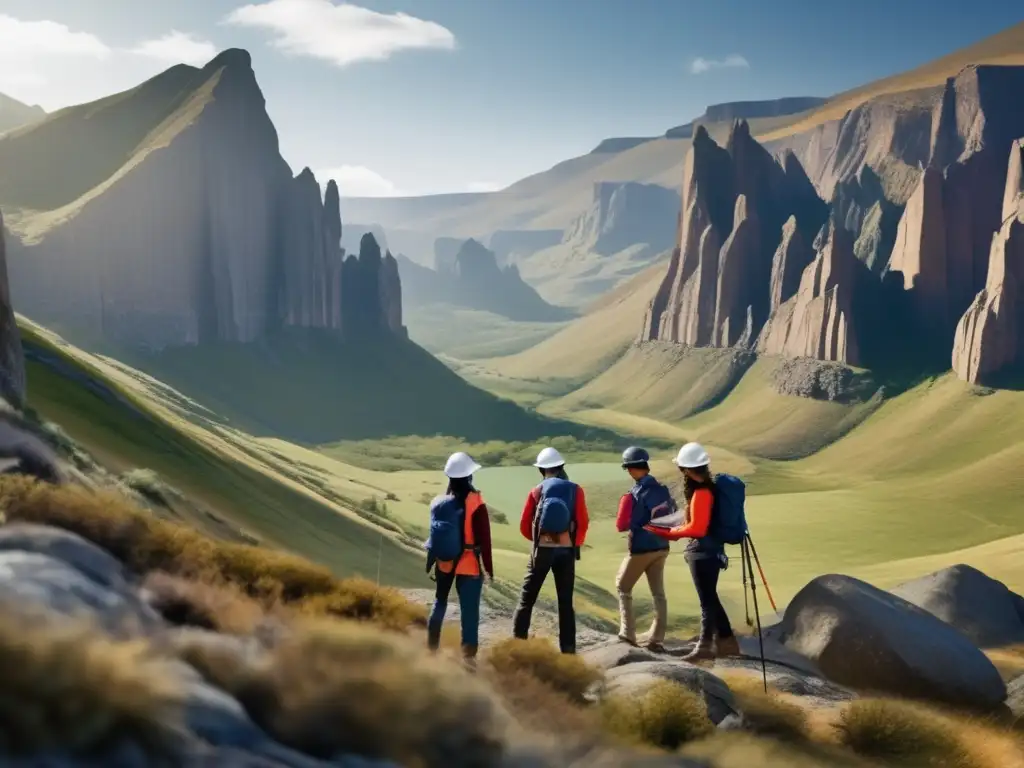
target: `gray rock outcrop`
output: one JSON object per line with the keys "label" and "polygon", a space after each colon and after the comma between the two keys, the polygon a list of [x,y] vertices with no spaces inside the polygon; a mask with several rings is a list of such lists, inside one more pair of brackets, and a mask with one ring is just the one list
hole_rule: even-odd
{"label": "gray rock outcrop", "polygon": [[769,637],[816,663],[828,679],[857,689],[940,702],[950,705],[985,710],[997,709],[1006,697],[1006,687],[992,663],[963,633],[928,612],[895,595],[848,576],[828,575],[813,579],[789,602],[781,622],[770,630]]}
{"label": "gray rock outcrop", "polygon": [[859,282],[859,272],[863,267],[854,254],[852,237],[849,232],[832,222],[829,226],[827,239],[815,258],[803,271],[796,294],[778,307],[769,319],[759,340],[758,350],[765,353],[794,357],[811,357],[820,360],[856,365],[860,362],[859,341],[854,323],[853,296]]}
{"label": "gray rock outcrop", "polygon": [[780,257],[776,259],[787,222],[792,218],[804,242],[810,241],[828,213],[794,155],[788,153],[777,161],[751,136],[747,123],[735,123],[724,148],[717,145],[702,126],[697,128],[684,168],[682,212],[676,246],[666,275],[648,311],[641,336],[642,341],[658,339],[696,346],[746,346],[752,344],[770,315],[773,295],[780,296],[793,284],[792,274],[806,255],[793,253],[794,265],[787,265],[785,257],[794,246],[792,234]]}
{"label": "gray rock outcrop", "polygon": [[6,233],[2,213],[0,213],[0,397],[16,408],[23,406],[26,386],[24,356],[11,299],[11,293],[8,274],[6,247]]}
{"label": "gray rock outcrop", "polygon": [[969,566],[960,563],[891,589],[892,593],[925,610],[957,629],[982,648],[996,648],[1024,642],[1024,597],[1011,592],[1004,584]]}
{"label": "gray rock outcrop", "polygon": [[1017,140],[1011,147],[1007,178],[1001,208],[1002,224],[991,243],[985,287],[977,294],[957,325],[952,352],[952,368],[961,379],[976,384],[996,383],[999,377],[1024,365],[1024,187],[1024,140]]}

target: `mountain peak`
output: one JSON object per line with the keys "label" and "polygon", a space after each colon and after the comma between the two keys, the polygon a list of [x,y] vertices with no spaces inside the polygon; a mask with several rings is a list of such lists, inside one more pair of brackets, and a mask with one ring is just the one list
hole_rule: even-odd
{"label": "mountain peak", "polygon": [[213,70],[222,68],[233,69],[252,69],[252,61],[250,53],[247,50],[239,48],[230,48],[221,52],[203,68],[207,70]]}

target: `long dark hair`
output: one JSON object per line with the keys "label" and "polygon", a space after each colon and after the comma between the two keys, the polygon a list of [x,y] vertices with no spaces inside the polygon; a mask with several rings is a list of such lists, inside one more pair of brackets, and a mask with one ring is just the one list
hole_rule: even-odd
{"label": "long dark hair", "polygon": [[683,489],[685,501],[689,503],[695,491],[701,488],[705,488],[714,491],[714,480],[709,468],[706,464],[705,466],[697,468],[690,468],[690,471],[700,476],[700,479],[693,479],[688,472],[682,470],[683,478]]}
{"label": "long dark hair", "polygon": [[541,469],[540,472],[542,478],[555,477],[564,480],[570,480],[563,464],[562,466],[558,467],[556,472],[553,474],[548,474],[548,471]]}
{"label": "long dark hair", "polygon": [[465,501],[466,497],[471,493],[475,491],[472,481],[472,476],[465,478],[450,478],[447,489],[448,494],[456,497],[461,502]]}

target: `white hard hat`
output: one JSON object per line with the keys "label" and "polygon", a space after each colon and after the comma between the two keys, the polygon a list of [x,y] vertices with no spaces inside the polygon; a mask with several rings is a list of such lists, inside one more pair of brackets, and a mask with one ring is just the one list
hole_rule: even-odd
{"label": "white hard hat", "polygon": [[540,451],[534,466],[543,469],[552,469],[564,465],[565,461],[559,452],[553,447],[546,447]]}
{"label": "white hard hat", "polygon": [[463,452],[456,452],[449,457],[445,465],[444,472],[447,477],[454,479],[468,478],[482,468],[469,455]]}
{"label": "white hard hat", "polygon": [[710,458],[703,446],[695,442],[690,442],[681,447],[674,461],[677,466],[684,468],[696,468],[706,466],[710,463]]}

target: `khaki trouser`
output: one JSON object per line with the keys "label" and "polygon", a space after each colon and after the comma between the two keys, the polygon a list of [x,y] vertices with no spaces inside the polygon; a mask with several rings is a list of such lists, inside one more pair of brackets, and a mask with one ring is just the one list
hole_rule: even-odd
{"label": "khaki trouser", "polygon": [[633,610],[632,590],[642,575],[646,576],[655,607],[655,616],[650,630],[645,640],[652,643],[662,643],[665,637],[667,621],[667,602],[664,585],[664,573],[669,549],[654,552],[628,555],[622,562],[616,578],[616,586],[618,594],[620,619],[619,635],[631,641],[636,642],[635,616]]}

